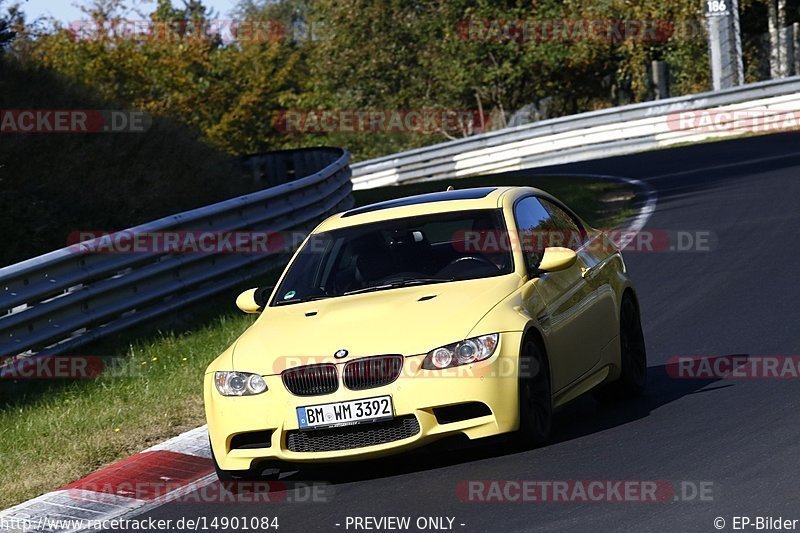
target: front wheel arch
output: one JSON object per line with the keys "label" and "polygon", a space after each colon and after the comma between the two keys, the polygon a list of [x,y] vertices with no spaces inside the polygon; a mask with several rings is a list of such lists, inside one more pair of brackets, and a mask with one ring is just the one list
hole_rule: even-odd
{"label": "front wheel arch", "polygon": [[[632,289],[626,289],[620,300],[618,321],[620,349],[619,367],[619,373],[616,379],[603,385],[595,391],[595,398],[603,401],[637,397],[642,395],[646,386],[647,378],[647,364],[646,345],[641,323],[641,314],[638,300],[635,293]],[[632,319],[627,329],[624,323],[623,316],[627,304],[630,304],[628,317]]]}
{"label": "front wheel arch", "polygon": [[549,378],[552,385],[552,379],[551,366],[549,362],[549,357],[547,347],[542,334],[539,330],[533,323],[529,323],[525,329],[522,337],[519,349],[520,359],[522,356],[522,349],[528,339],[533,340],[538,346],[542,353],[547,364]]}
{"label": "front wheel arch", "polygon": [[[551,367],[542,336],[535,327],[530,327],[523,336],[520,346],[519,356],[517,386],[518,417],[519,425],[517,433],[517,441],[527,448],[539,446],[545,443],[549,438],[551,432],[553,411],[552,402],[552,386]],[[540,361],[537,365],[526,361],[532,356]],[[534,368],[539,368],[539,372],[533,372]],[[546,379],[541,381],[541,375]],[[543,372],[539,365],[543,367]]]}

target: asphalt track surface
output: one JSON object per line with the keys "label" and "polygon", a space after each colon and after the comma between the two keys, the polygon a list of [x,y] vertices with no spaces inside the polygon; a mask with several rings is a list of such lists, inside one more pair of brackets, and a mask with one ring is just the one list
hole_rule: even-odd
{"label": "asphalt track surface", "polygon": [[[460,450],[396,456],[386,460],[304,470],[284,480],[316,480],[330,482],[333,492],[327,503],[169,503],[139,516],[161,519],[278,516],[281,532],[346,531],[347,516],[411,516],[413,524],[417,517],[453,517],[454,531],[715,531],[714,518],[725,518],[725,531],[731,531],[733,516],[800,518],[800,382],[796,379],[673,379],[666,371],[666,362],[675,355],[800,355],[799,301],[800,265],[796,228],[800,227],[800,134],[784,134],[698,145],[530,171],[529,175],[574,172],[615,175],[641,179],[657,190],[658,204],[645,229],[709,231],[716,237],[711,252],[627,253],[626,261],[639,290],[649,359],[648,391],[641,400],[609,405],[599,404],[589,397],[580,399],[559,414],[551,444],[525,452],[498,441]],[[507,503],[464,503],[457,496],[458,483],[465,480],[507,480],[667,480],[711,483],[712,501],[617,502]]]}

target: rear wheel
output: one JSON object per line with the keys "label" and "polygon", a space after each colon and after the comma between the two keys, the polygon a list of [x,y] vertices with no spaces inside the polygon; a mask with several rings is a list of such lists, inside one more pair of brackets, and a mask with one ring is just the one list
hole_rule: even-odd
{"label": "rear wheel", "polygon": [[520,422],[518,434],[520,442],[524,445],[530,447],[542,445],[549,438],[552,424],[552,399],[548,364],[544,353],[534,340],[529,338],[524,341],[520,356],[519,397],[519,410]]}
{"label": "rear wheel", "polygon": [[620,348],[621,352],[620,365],[620,377],[616,381],[605,386],[597,392],[597,397],[602,400],[611,399],[609,400],[637,397],[643,394],[646,385],[647,365],[646,351],[643,332],[638,308],[632,296],[626,294],[623,298],[620,311]]}

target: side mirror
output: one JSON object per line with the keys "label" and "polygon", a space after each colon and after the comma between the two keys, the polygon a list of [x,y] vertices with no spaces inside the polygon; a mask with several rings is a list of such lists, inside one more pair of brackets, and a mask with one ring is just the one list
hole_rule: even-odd
{"label": "side mirror", "polygon": [[577,259],[577,255],[573,250],[561,247],[546,247],[538,269],[543,272],[555,272],[565,270],[574,265]]}
{"label": "side mirror", "polygon": [[253,288],[245,291],[238,296],[236,300],[237,307],[243,312],[252,314],[261,312],[266,305],[271,288]]}

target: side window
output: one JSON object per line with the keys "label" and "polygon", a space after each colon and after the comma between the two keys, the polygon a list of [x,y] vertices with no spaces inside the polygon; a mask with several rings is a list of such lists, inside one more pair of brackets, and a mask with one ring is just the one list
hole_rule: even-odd
{"label": "side window", "polygon": [[546,241],[549,233],[553,226],[553,221],[552,217],[536,197],[528,197],[519,201],[515,207],[515,217],[526,265],[529,270],[535,270],[541,261],[544,248],[548,245]]}
{"label": "side window", "polygon": [[585,240],[586,235],[584,230],[572,216],[555,204],[545,199],[540,199],[541,203],[551,217],[553,227],[556,231],[552,232],[548,240],[549,242],[548,246],[559,246],[569,248],[576,251],[581,247]]}

